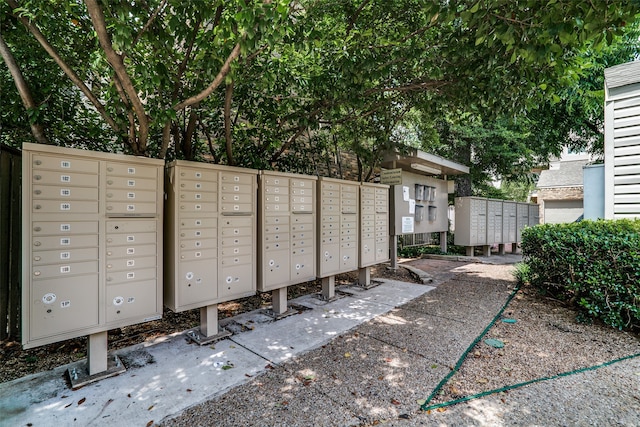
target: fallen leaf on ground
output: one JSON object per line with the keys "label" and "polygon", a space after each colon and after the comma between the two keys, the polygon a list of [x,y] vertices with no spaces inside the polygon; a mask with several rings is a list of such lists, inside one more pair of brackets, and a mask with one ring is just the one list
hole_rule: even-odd
{"label": "fallen leaf on ground", "polygon": [[400,405],[401,403],[401,402],[395,399],[391,399],[391,403],[395,405]]}
{"label": "fallen leaf on ground", "polygon": [[146,425],[146,427],[151,427],[153,425],[154,421],[153,420],[149,421]]}
{"label": "fallen leaf on ground", "polygon": [[416,401],[418,405],[422,406],[426,403],[426,399],[420,399]]}
{"label": "fallen leaf on ground", "polygon": [[77,404],[79,405],[83,404],[86,400],[87,399],[83,397],[83,398],[79,400]]}
{"label": "fallen leaf on ground", "polygon": [[476,382],[480,384],[487,384],[489,382],[488,379],[484,378],[479,378],[481,379],[477,379]]}
{"label": "fallen leaf on ground", "polygon": [[151,405],[148,409],[148,411],[151,411],[154,407],[156,405]]}
{"label": "fallen leaf on ground", "polygon": [[437,408],[436,411],[441,413],[446,411],[446,408],[442,407],[441,408]]}
{"label": "fallen leaf on ground", "polygon": [[351,353],[348,352],[344,354],[345,359],[346,358],[350,358],[352,356]]}

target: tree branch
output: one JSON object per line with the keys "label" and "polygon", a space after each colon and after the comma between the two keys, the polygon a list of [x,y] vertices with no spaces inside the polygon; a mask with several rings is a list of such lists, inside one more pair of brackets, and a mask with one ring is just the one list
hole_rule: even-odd
{"label": "tree branch", "polygon": [[210,85],[200,93],[185,100],[173,106],[173,109],[177,111],[201,101],[210,95],[214,90],[218,88],[231,69],[231,63],[240,56],[240,43],[237,43],[227,58],[224,64]]}
{"label": "tree branch", "polygon": [[[104,106],[74,71],[60,56],[54,47],[50,45],[45,36],[41,33],[39,29],[26,18],[12,12],[15,17],[21,22],[36,39],[48,54],[58,65],[67,76],[82,92],[89,100],[101,116],[116,133],[120,133],[120,128],[107,112]],[[14,0],[6,0],[12,10],[20,8],[20,5]]]}
{"label": "tree branch", "polygon": [[352,16],[349,21],[349,23],[346,29],[346,36],[350,36],[349,35],[354,26],[356,21],[357,21],[359,15],[364,8],[369,2],[369,0],[364,0],[360,5]]}
{"label": "tree branch", "polygon": [[[27,113],[38,108],[34,100],[29,87],[24,77],[9,48],[6,44],[0,31],[0,55],[4,61],[12,76],[16,87],[21,98]],[[48,144],[50,143],[44,132],[44,128],[29,117],[29,121],[32,134],[37,142],[41,144]]]}
{"label": "tree branch", "polygon": [[128,74],[121,56],[117,54],[113,48],[109,35],[107,31],[105,18],[101,8],[98,4],[97,0],[85,0],[86,5],[99,41],[106,55],[108,61],[118,77],[138,119],[138,130],[137,147],[133,147],[135,154],[145,154],[149,129],[149,121],[144,108],[135,88]]}
{"label": "tree branch", "polygon": [[163,0],[149,18],[141,30],[136,36],[132,43],[131,47],[133,48],[138,42],[141,37],[155,20],[157,16],[164,8],[167,2],[167,0]]}

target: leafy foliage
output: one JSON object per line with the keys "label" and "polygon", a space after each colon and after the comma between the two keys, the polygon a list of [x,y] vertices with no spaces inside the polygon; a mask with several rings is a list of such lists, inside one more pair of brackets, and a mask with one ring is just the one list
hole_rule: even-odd
{"label": "leafy foliage", "polygon": [[525,263],[529,268],[529,277],[532,284],[551,296],[565,300],[575,305],[588,317],[601,320],[608,325],[619,329],[640,327],[640,220],[602,220],[563,224],[546,224],[524,229],[522,237],[522,249]]}

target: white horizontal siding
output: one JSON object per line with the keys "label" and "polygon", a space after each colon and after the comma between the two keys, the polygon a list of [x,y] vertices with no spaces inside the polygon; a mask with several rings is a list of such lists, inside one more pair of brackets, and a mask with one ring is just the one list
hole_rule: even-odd
{"label": "white horizontal siding", "polygon": [[616,119],[633,116],[640,116],[640,99],[633,99],[638,105],[631,106],[626,108],[621,108],[616,102],[616,109],[614,113],[614,119]]}
{"label": "white horizontal siding", "polygon": [[620,156],[615,157],[614,164],[614,165],[619,166],[623,166],[640,165],[640,151],[639,154],[634,155]]}
{"label": "white horizontal siding", "polygon": [[615,176],[613,181],[616,188],[618,188],[618,186],[632,184],[640,184],[640,175],[618,175],[620,176]]}
{"label": "white horizontal siding", "polygon": [[634,136],[639,136],[640,134],[640,126],[629,126],[631,127],[626,127],[614,129],[614,138],[620,138]]}
{"label": "white horizontal siding", "polygon": [[623,138],[617,138],[613,143],[613,144],[616,148],[619,147],[623,147],[633,145],[640,145],[640,135],[636,136],[635,136]]}
{"label": "white horizontal siding", "polygon": [[[621,194],[636,194],[634,195],[640,194],[640,184],[633,184],[629,185],[616,185],[615,188],[615,193],[616,195]],[[640,177],[638,177],[638,181],[640,181]]]}
{"label": "white horizontal siding", "polygon": [[631,116],[615,119],[614,120],[614,128],[616,129],[625,128],[633,126],[639,126],[640,124],[640,115],[635,115],[637,116]]}
{"label": "white horizontal siding", "polygon": [[629,156],[634,155],[640,153],[640,145],[630,145],[632,146],[628,146],[618,147],[614,148],[614,156],[618,157],[623,156]]}
{"label": "white horizontal siding", "polygon": [[616,204],[618,203],[614,204],[614,212],[617,214],[636,214],[640,217],[640,203],[636,203],[632,204],[631,203],[623,204]]}

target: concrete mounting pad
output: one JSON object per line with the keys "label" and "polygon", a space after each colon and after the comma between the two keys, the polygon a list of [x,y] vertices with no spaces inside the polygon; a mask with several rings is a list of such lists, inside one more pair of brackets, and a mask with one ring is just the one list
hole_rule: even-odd
{"label": "concrete mounting pad", "polygon": [[[189,407],[217,396],[231,388],[241,385],[273,363],[278,364],[319,346],[362,323],[381,315],[433,289],[429,286],[384,280],[382,284],[369,290],[353,289],[350,296],[329,302],[320,301],[313,295],[304,296],[290,302],[314,309],[304,310],[278,321],[251,321],[251,315],[243,315],[243,324],[250,325],[248,330],[209,346],[189,344],[184,333],[161,338],[151,343],[140,344],[115,352],[122,360],[127,369],[125,373],[90,384],[77,390],[70,390],[64,374],[69,365],[0,384],[0,426],[31,425],[145,425],[179,413]],[[337,424],[349,424],[353,414],[346,413],[338,416]],[[314,413],[309,411],[310,420],[318,421]],[[260,313],[254,316],[256,320],[265,316]]]}

